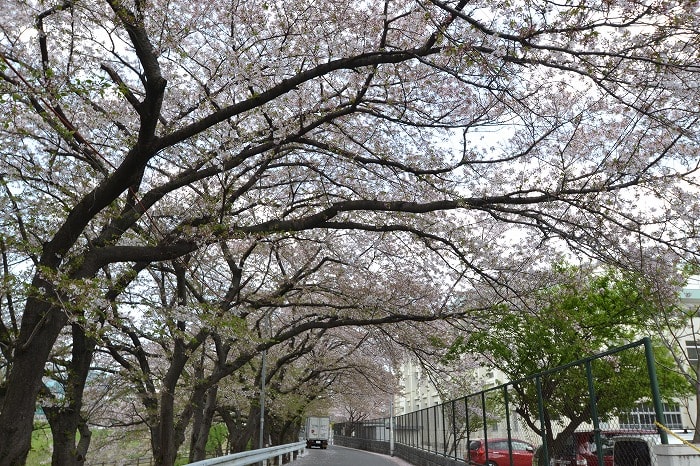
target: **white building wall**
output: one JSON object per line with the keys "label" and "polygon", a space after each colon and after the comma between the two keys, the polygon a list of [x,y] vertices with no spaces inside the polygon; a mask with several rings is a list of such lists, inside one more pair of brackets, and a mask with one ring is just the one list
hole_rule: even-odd
{"label": "white building wall", "polygon": [[439,404],[442,402],[438,393],[434,385],[430,382],[429,378],[424,376],[421,366],[414,360],[409,358],[400,366],[401,376],[401,381],[400,381],[402,392],[395,396],[395,414],[399,415],[415,411]]}

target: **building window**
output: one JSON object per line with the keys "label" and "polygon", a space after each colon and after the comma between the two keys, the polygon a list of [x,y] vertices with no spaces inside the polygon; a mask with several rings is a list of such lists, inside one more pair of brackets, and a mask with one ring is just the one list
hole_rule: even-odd
{"label": "building window", "polygon": [[[654,409],[652,404],[647,403],[640,404],[630,412],[624,415],[620,416],[620,427],[626,429],[647,429],[656,430],[655,422],[656,418]],[[682,429],[682,417],[679,405],[674,403],[669,404],[665,403],[663,406],[664,414],[665,426],[671,429]]]}
{"label": "building window", "polygon": [[696,340],[686,340],[686,348],[689,362],[693,365],[696,365],[698,361],[698,356],[700,352],[700,342]]}

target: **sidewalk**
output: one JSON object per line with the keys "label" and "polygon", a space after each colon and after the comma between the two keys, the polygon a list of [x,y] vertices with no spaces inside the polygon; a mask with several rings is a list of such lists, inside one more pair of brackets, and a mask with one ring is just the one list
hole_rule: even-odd
{"label": "sidewalk", "polygon": [[411,464],[413,463],[409,463],[402,459],[397,457],[389,457],[389,458],[392,462],[398,466],[415,466]]}
{"label": "sidewalk", "polygon": [[391,462],[396,465],[399,466],[414,466],[413,464],[406,461],[398,457],[381,454],[378,453],[368,452],[369,453],[386,458]]}

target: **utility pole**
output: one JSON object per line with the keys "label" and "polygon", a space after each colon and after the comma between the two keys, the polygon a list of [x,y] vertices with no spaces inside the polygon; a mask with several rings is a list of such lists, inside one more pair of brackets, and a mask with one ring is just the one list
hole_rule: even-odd
{"label": "utility pole", "polygon": [[260,422],[259,445],[260,449],[264,448],[264,430],[265,408],[265,397],[266,375],[266,350],[263,350],[262,355],[261,381],[260,402]]}
{"label": "utility pole", "polygon": [[[261,381],[260,400],[260,422],[259,445],[260,449],[264,448],[264,435],[265,413],[265,395],[267,364],[266,358],[267,350],[263,350],[262,353]],[[265,313],[266,325],[268,330],[269,338],[272,339],[272,332],[270,315],[271,311]]]}
{"label": "utility pole", "polygon": [[393,394],[390,403],[390,413],[389,424],[390,422],[389,430],[390,456],[394,457],[394,399]]}

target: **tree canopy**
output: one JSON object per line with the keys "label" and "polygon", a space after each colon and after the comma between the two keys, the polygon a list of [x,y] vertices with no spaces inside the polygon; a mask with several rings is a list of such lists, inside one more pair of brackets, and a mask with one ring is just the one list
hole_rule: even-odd
{"label": "tree canopy", "polygon": [[[35,406],[50,362],[74,377],[53,420],[65,426],[63,464],[80,464],[75,432],[83,426],[81,392],[95,353],[111,355],[111,370],[149,371],[152,344],[169,357],[158,382],[175,389],[191,368],[192,356],[207,346],[207,382],[193,385],[187,412],[200,410],[206,391],[275,345],[301,343],[307,334],[352,325],[394,325],[454,318],[519,298],[533,287],[533,270],[556,254],[575,253],[661,277],[673,276],[677,260],[694,262],[697,254],[695,173],[697,168],[698,70],[698,14],[696,4],[659,1],[598,1],[573,4],[547,1],[386,0],[381,2],[114,0],[5,0],[0,25],[0,246],[3,262],[0,331],[0,465],[20,464],[27,455]],[[152,379],[132,378],[151,412],[161,412],[153,437],[158,464],[172,464],[178,437],[168,392],[154,390]]]}

